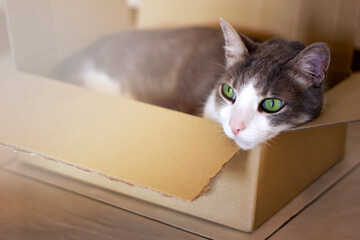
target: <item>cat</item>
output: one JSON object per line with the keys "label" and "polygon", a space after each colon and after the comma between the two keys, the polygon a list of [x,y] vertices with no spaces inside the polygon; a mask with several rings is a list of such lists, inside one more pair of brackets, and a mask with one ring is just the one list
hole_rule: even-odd
{"label": "cat", "polygon": [[326,44],[319,42],[307,46],[300,42],[290,41],[275,38],[262,42],[256,42],[235,30],[225,19],[220,19],[221,30],[203,27],[193,27],[165,30],[138,30],[125,32],[101,39],[68,59],[57,68],[55,78],[68,81],[101,91],[114,94],[122,94],[134,99],[193,114],[197,114],[220,123],[226,135],[235,141],[240,148],[248,150],[274,137],[281,132],[308,122],[318,117],[321,113],[324,99],[324,88],[330,61],[330,50]]}

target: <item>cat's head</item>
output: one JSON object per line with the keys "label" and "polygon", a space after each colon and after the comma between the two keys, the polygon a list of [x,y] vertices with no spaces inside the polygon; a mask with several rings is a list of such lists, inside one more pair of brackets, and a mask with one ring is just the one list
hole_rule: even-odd
{"label": "cat's head", "polygon": [[330,51],[325,43],[315,43],[307,47],[299,42],[291,42],[279,39],[274,39],[261,43],[254,42],[245,36],[235,31],[225,20],[221,19],[220,21],[224,36],[225,42],[226,71],[217,84],[207,102],[204,111],[204,116],[215,120],[221,123],[227,136],[234,140],[240,147],[246,150],[268,140],[284,130],[303,124],[318,117],[322,109],[324,85],[330,60]]}

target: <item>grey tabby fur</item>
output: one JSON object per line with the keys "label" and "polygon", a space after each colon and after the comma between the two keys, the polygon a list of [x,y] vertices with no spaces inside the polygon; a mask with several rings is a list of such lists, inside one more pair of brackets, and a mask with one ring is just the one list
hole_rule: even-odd
{"label": "grey tabby fur", "polygon": [[55,71],[54,78],[74,83],[82,86],[86,85],[82,74],[89,68],[94,68],[98,72],[106,73],[112,80],[121,83],[121,93],[130,95],[138,100],[184,112],[201,115],[203,105],[220,75],[224,72],[223,63],[224,63],[223,38],[221,31],[215,29],[198,27],[164,30],[143,30],[123,32],[116,35],[105,37],[63,62]]}
{"label": "grey tabby fur", "polygon": [[[280,132],[315,119],[322,112],[324,84],[330,59],[330,51],[325,43],[316,43],[307,47],[299,42],[293,42],[280,39],[273,39],[260,43],[255,42],[233,29],[225,20],[221,20],[222,31],[203,27],[195,27],[167,30],[143,30],[123,32],[119,34],[101,39],[64,62],[56,70],[55,78],[81,85],[87,85],[84,73],[89,70],[105,74],[106,78],[118,84],[120,93],[129,95],[135,99],[189,113],[199,114],[219,122],[223,125],[225,133],[244,149],[249,149],[273,137]],[[281,110],[273,113],[265,111],[262,104],[264,99],[279,98],[285,103]],[[237,98],[231,101],[224,96],[222,89],[225,83],[234,89]],[[248,87],[256,97],[249,97],[241,92]],[[243,102],[250,98],[255,100],[243,107],[239,99]]]}

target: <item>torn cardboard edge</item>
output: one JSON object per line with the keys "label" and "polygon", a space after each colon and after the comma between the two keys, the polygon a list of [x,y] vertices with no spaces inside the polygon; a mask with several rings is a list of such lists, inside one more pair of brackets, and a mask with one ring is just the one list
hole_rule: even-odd
{"label": "torn cardboard edge", "polygon": [[95,173],[107,178],[112,181],[114,181],[122,183],[132,187],[139,187],[154,191],[162,195],[162,196],[175,198],[180,199],[182,198],[177,198],[179,197],[168,195],[170,194],[163,193],[154,189],[153,189],[133,183],[114,177],[108,175],[95,170],[94,170],[78,165],[62,160],[54,158],[53,157],[38,153],[13,145],[2,142],[0,142],[0,145],[9,149],[13,151],[14,152],[19,152],[24,154],[28,154],[32,156],[37,156],[45,160],[48,160],[66,165],[67,166],[71,167],[90,173]]}
{"label": "torn cardboard edge", "polygon": [[[269,210],[274,211],[284,205],[278,205],[278,199],[282,200],[288,200],[292,198],[288,193],[292,189],[285,190],[285,193],[278,190],[277,188],[281,189],[289,183],[291,188],[298,186],[297,179],[303,179],[312,180],[307,175],[313,170],[319,170],[317,159],[326,164],[326,161],[331,162],[336,158],[338,160],[341,154],[337,155],[341,146],[339,146],[337,136],[335,143],[328,140],[327,134],[327,128],[320,128],[311,130],[311,134],[320,130],[321,134],[319,139],[329,143],[330,149],[324,151],[324,155],[331,153],[333,155],[329,158],[323,156],[314,158],[314,149],[312,145],[306,153],[301,149],[302,145],[308,143],[307,139],[312,140],[314,139],[303,138],[296,150],[294,156],[286,156],[283,152],[291,151],[293,146],[288,142],[292,142],[293,137],[296,141],[296,136],[309,131],[301,131],[283,135],[290,136],[287,140],[284,150],[279,146],[279,155],[270,153],[264,157],[268,159],[256,159],[260,161],[254,168],[247,168],[256,161],[251,161],[239,159],[234,159],[223,170],[217,177],[217,181],[213,181],[213,191],[208,192],[207,197],[201,198],[192,204],[188,204],[184,201],[180,201],[182,206],[177,206],[171,205],[178,200],[165,198],[155,192],[147,191],[143,189],[131,187],[125,184],[117,184],[117,182],[107,181],[107,178],[94,174],[100,181],[106,181],[108,185],[116,185],[114,189],[128,189],[136,191],[136,196],[146,196],[138,198],[175,209],[222,224],[239,229],[247,231],[251,231],[262,221],[264,221],[264,216],[269,217]],[[241,7],[237,8],[245,14],[238,14],[238,12],[224,11],[222,17],[227,17],[230,22],[241,22],[244,20],[243,24],[249,26],[252,24],[256,24],[262,28],[275,30],[276,35],[282,37],[289,37],[293,36],[296,40],[317,41],[327,37],[330,37],[338,43],[343,43],[347,46],[352,40],[349,34],[351,30],[348,26],[354,23],[352,15],[353,4],[340,4],[335,0],[336,8],[344,6],[346,11],[342,15],[340,11],[335,11],[335,14],[326,14],[318,15],[316,9],[325,9],[321,6],[328,6],[328,1],[321,1],[320,4],[308,1],[300,1],[296,6],[302,5],[302,2],[306,3],[300,8],[305,14],[295,15],[293,10],[295,5],[291,5],[286,1],[282,2],[287,4],[280,7],[276,7],[266,1],[254,2],[256,6],[264,6],[263,11],[256,15],[252,14],[255,11],[248,11],[243,9],[252,9],[253,4],[249,5],[251,8]],[[20,1],[13,1],[12,7],[8,9],[13,17],[10,22],[11,28],[11,34],[14,36],[12,45],[20,55],[16,55],[16,63],[23,59],[17,59],[25,53],[22,47],[25,47],[30,53],[25,55],[30,57],[23,60],[36,61],[44,53],[51,55],[53,52],[65,53],[66,49],[63,48],[63,43],[69,43],[67,40],[62,38],[68,31],[76,32],[80,29],[80,33],[91,31],[89,36],[96,34],[101,37],[104,32],[100,31],[104,26],[100,26],[100,29],[94,28],[85,21],[80,25],[69,24],[69,19],[58,19],[61,24],[65,23],[65,32],[55,26],[46,26],[52,21],[32,21],[39,19],[52,19],[47,17],[55,12],[50,11],[45,7],[40,9],[39,14],[34,14],[28,11],[18,11],[24,8]],[[39,145],[29,144],[25,141],[26,144],[17,144],[27,149],[35,150],[34,152],[44,153],[49,156],[52,156],[58,159],[68,160],[81,166],[88,166],[106,173],[116,173],[111,167],[109,172],[103,171],[103,168],[94,168],[92,162],[96,160],[104,160],[101,158],[91,158],[91,162],[77,161],[78,157],[76,152],[64,155],[62,151],[67,151],[70,149],[58,146],[56,154],[49,150],[49,145],[45,140],[42,144],[46,146],[39,148]],[[105,4],[97,0],[92,3],[83,6],[81,5],[74,8],[73,4],[63,4],[62,1],[38,1],[39,5],[46,6],[50,3],[57,2],[53,7],[63,16],[67,16],[68,10],[72,12],[80,12],[85,16],[88,9],[93,7],[96,3]],[[0,137],[8,143],[19,143],[18,139],[14,140],[13,136],[20,136],[25,135],[22,131],[15,128],[9,131],[3,130],[0,124]],[[348,49],[339,48],[339,58],[334,58],[341,62],[341,66],[347,66],[349,58],[349,51],[352,51],[352,44],[350,44]],[[288,173],[281,181],[272,186],[268,187],[255,186],[255,183],[267,183],[272,182],[274,178],[271,174],[281,176]],[[65,171],[62,173],[66,174],[67,169],[72,170],[86,176],[86,173],[82,171],[49,161],[43,163],[54,165]],[[223,10],[226,10],[226,6],[219,2],[218,4],[222,4],[222,8],[216,8],[210,9],[203,16],[211,16],[211,14],[217,14]],[[203,144],[194,144],[194,147],[200,147],[211,150],[222,147],[221,144],[209,145]],[[191,130],[198,123],[200,127],[203,125],[210,125],[203,121],[197,121],[186,121]],[[190,16],[187,16],[186,21],[195,22],[194,16],[201,17],[196,11],[189,11]],[[302,164],[304,159],[311,162],[308,168],[300,169],[296,169],[297,164]],[[43,36],[50,36],[55,39],[58,44],[49,46],[49,39],[43,37],[38,38],[39,33]],[[77,44],[83,41],[77,34],[74,35],[70,34],[71,39],[75,41],[71,44]],[[184,19],[183,15],[176,16],[166,11],[170,19],[177,19],[182,22]],[[329,19],[337,29],[329,28],[323,28],[324,24],[328,23]],[[165,132],[169,130],[165,125],[165,131],[158,131],[160,137],[167,136],[172,136]],[[267,158],[277,158],[281,160],[279,164],[271,165],[273,161],[264,161],[267,160],[273,160]],[[294,173],[294,168],[304,176],[293,175],[297,176],[295,180],[289,175]],[[33,141],[32,135],[32,131],[27,131],[26,141]],[[106,22],[106,26],[118,25],[118,21],[110,21]],[[188,1],[189,10],[194,10],[194,2]],[[59,134],[71,141],[72,134]],[[285,161],[289,159],[296,159],[296,164],[287,165],[290,161]],[[114,168],[118,168],[120,166],[103,161],[104,165],[108,164]],[[46,66],[38,66],[48,71],[52,64],[46,64]],[[96,148],[101,151],[105,149],[100,146],[93,145],[88,148]],[[27,122],[23,119],[28,119],[26,115],[22,115],[23,120],[16,122],[22,124]],[[162,156],[170,163],[173,159],[165,154]],[[153,155],[152,149],[144,149],[138,148],[137,151],[148,151]],[[57,97],[67,98],[70,95],[65,92]],[[189,178],[196,179],[196,172],[186,176]],[[232,4],[228,5],[232,10],[238,2],[234,0]],[[152,1],[151,6],[153,10],[157,8],[156,1]],[[53,112],[51,109],[44,108],[43,112],[50,114]],[[39,74],[40,70],[35,68],[37,66],[33,66],[32,72]],[[171,118],[174,115],[168,111],[163,115]],[[334,7],[326,8],[326,12],[333,13]],[[265,169],[263,174],[257,175],[259,168]],[[290,9],[290,11],[284,11],[288,14],[281,14],[280,9]],[[156,19],[162,21],[168,17],[163,15]],[[176,5],[175,9],[175,13],[179,13],[178,5],[171,4],[172,7]],[[243,173],[252,175],[247,178],[241,178]],[[253,203],[255,197],[259,205],[255,208]],[[304,21],[298,21],[299,16],[306,16]],[[207,180],[216,173],[212,173],[204,177]],[[265,174],[270,175],[269,179],[260,178]],[[320,23],[316,26],[310,23],[314,20]],[[34,88],[31,84],[27,83],[25,87],[30,85],[29,92]],[[179,123],[182,123],[182,117],[177,114]],[[280,18],[273,18],[269,21],[269,14]],[[44,80],[45,89],[48,89],[49,84]],[[21,37],[28,31],[29,34],[27,38]],[[290,24],[294,15],[295,17],[295,24]],[[190,160],[187,164],[195,169]],[[39,39],[39,41],[29,41],[29,37],[32,39]],[[155,18],[150,14],[150,23]],[[312,141],[314,146],[317,146],[318,141]],[[271,194],[263,194],[268,192],[263,189],[269,189]],[[44,128],[38,128],[34,131],[42,131]],[[159,1],[160,5],[164,5],[164,1]],[[106,19],[109,19],[108,15],[105,10]],[[198,189],[196,195],[204,188]],[[192,159],[194,163],[200,159]],[[186,172],[191,172],[191,169],[186,169]],[[214,130],[214,126],[207,129]],[[168,153],[171,152],[169,149],[165,148]],[[218,186],[223,187],[220,192]],[[148,9],[148,14],[151,13],[151,9]],[[21,108],[22,111],[27,111],[27,109]],[[187,138],[183,138],[182,141],[187,141]],[[346,18],[338,18],[338,16],[343,16]],[[229,155],[225,160],[231,159]],[[74,92],[71,88],[67,91]],[[0,106],[4,105],[0,100]],[[142,158],[143,162],[148,158]],[[258,219],[254,223],[254,217]],[[128,142],[129,146],[134,143]],[[202,169],[198,168],[200,174]],[[249,199],[249,192],[252,194]],[[135,104],[129,103],[133,107]],[[0,123],[5,122],[0,119]],[[186,191],[181,193],[186,195]],[[46,17],[42,18],[43,13]],[[140,106],[143,110],[147,109]],[[122,176],[118,175],[109,174],[115,176]],[[294,33],[296,32],[300,33],[300,35]],[[30,81],[35,79],[26,79]],[[147,108],[150,110],[151,110],[155,108]],[[7,136],[3,133],[9,133]],[[188,152],[193,149],[187,149]],[[255,211],[259,213],[254,215]],[[197,3],[201,8],[201,4]],[[120,16],[117,12],[116,16]],[[287,23],[285,24],[277,24],[279,23]],[[32,31],[36,29],[40,31]],[[22,63],[28,64],[26,61]],[[340,79],[344,79],[341,75]],[[7,109],[12,113],[11,109]],[[216,169],[220,169],[219,165]],[[214,212],[210,211],[214,208]],[[76,17],[76,14],[71,15]],[[339,33],[334,35],[334,32]],[[15,34],[20,32],[20,35]],[[156,172],[161,174],[161,171]],[[33,118],[37,121],[39,119]],[[322,170],[318,175],[323,172]],[[264,207],[269,209],[263,209]],[[260,21],[255,20],[260,19]],[[300,186],[305,187],[305,185]]]}
{"label": "torn cardboard edge", "polygon": [[22,161],[12,161],[8,164],[4,164],[4,169],[10,172],[48,183],[93,199],[103,202],[139,215],[151,218],[175,227],[179,227],[201,235],[205,237],[219,239],[232,239],[244,237],[256,234],[261,240],[268,236],[284,223],[292,216],[300,211],[303,207],[317,199],[321,194],[339,181],[339,179],[353,169],[359,162],[357,157],[360,153],[360,148],[359,150],[348,152],[343,160],[330,169],[316,180],[312,185],[301,193],[265,223],[254,233],[246,233],[241,231],[208,221],[166,208],[157,206],[139,199],[120,194],[118,192],[110,191],[95,185],[89,185],[83,181],[75,181],[60,174],[58,175],[39,167]]}
{"label": "torn cardboard edge", "polygon": [[[186,198],[173,194],[164,192],[155,188],[151,187],[132,181],[125,180],[120,177],[94,169],[86,167],[82,164],[73,163],[60,158],[55,158],[50,155],[30,150],[26,147],[22,147],[21,144],[10,144],[3,141],[0,144],[8,147],[16,151],[20,151],[29,154],[34,154],[46,159],[58,162],[84,171],[93,172],[105,177],[111,180],[127,184],[131,186],[135,186],[151,190],[159,193],[164,196],[183,199],[192,201],[201,196],[209,190],[212,179],[216,177],[226,163],[232,159],[236,153],[227,159],[224,159],[222,163],[216,169],[216,173],[206,176],[206,184],[202,185],[200,190],[190,198]],[[347,92],[349,88],[358,88],[353,84],[359,84],[360,74],[355,74],[335,88],[327,93],[326,96],[330,94],[330,103],[337,103],[335,110],[343,107],[355,101],[356,95],[349,98],[344,98],[342,95],[344,91]],[[358,120],[360,117],[360,107],[354,109],[358,111],[351,111],[350,117],[349,119],[349,114],[330,114],[330,120],[334,121],[326,122],[329,117],[325,116],[325,123],[321,118],[319,121],[315,120],[315,121],[295,129],[291,129],[290,131],[300,130],[331,125]],[[324,110],[325,115],[327,114],[328,110],[333,111],[334,106],[332,106]],[[46,80],[53,88],[52,82],[56,83],[51,80]],[[77,88],[75,87],[71,87],[65,84],[67,88]],[[87,90],[79,89],[83,92],[88,92]],[[153,108],[149,104],[147,107]],[[31,79],[26,79],[27,81],[31,81]],[[23,76],[27,76],[26,74],[22,74]],[[35,77],[35,81],[39,77]],[[337,92],[341,92],[338,95]]]}
{"label": "torn cardboard edge", "polygon": [[75,164],[49,156],[22,148],[15,145],[5,143],[0,141],[0,145],[4,147],[9,149],[14,152],[19,152],[23,154],[27,154],[31,156],[36,156],[41,158],[45,160],[54,161],[52,162],[60,163],[69,167],[75,168],[89,173],[94,173],[106,178],[110,180],[125,184],[131,187],[138,187],[158,193],[162,196],[170,198],[178,199],[191,202],[194,201],[205,194],[205,193],[211,189],[210,184],[213,179],[218,175],[223,168],[228,162],[225,163],[214,176],[210,178],[208,183],[204,186],[202,191],[193,199],[183,199],[177,196],[169,194],[144,186],[134,183],[115,177],[109,175],[104,173]]}
{"label": "torn cardboard edge", "polygon": [[[128,100],[123,100],[115,96],[110,96],[41,77],[19,73],[15,73],[2,81],[0,92],[0,108],[4,115],[1,119],[0,135],[2,142],[58,159],[64,160],[76,166],[83,166],[140,186],[145,186],[163,193],[189,200],[193,200],[201,192],[207,189],[210,179],[216,175],[224,164],[238,151],[238,147],[225,137],[218,131],[214,131],[218,126],[212,122],[196,117]],[[145,137],[139,137],[135,132],[142,132]],[[214,151],[210,151],[203,146],[209,146]],[[202,138],[203,134],[208,134],[208,138]]]}

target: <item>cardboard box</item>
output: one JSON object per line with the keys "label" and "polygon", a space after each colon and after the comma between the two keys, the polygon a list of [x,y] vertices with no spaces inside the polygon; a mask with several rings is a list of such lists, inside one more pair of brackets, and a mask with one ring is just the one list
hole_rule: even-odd
{"label": "cardboard box", "polygon": [[357,36],[359,33],[360,0],[350,0],[345,3],[338,0],[320,0],[316,1],[308,0],[289,1],[283,0],[254,0],[250,1],[228,0],[224,1],[218,0],[199,0],[195,1],[189,0],[178,1],[179,3],[175,5],[174,1],[160,0],[152,0],[148,1],[142,1],[139,13],[138,27],[145,28],[177,26],[200,25],[205,25],[218,26],[218,19],[221,17],[226,19],[234,26],[243,32],[263,40],[270,37],[278,37],[290,40],[299,41],[309,44],[319,40],[325,42],[330,46],[332,59],[329,69],[328,83],[331,88],[347,76],[349,77],[354,47],[354,43],[358,43]]}
{"label": "cardboard box", "polygon": [[[326,93],[327,103],[324,113],[315,121],[280,135],[276,138],[248,152],[242,151],[223,135],[218,124],[204,119],[117,97],[94,92],[39,76],[48,74],[56,63],[90,41],[107,34],[131,27],[130,21],[126,14],[118,14],[117,10],[127,13],[125,3],[121,1],[106,1],[94,0],[85,4],[81,1],[68,5],[62,1],[46,1],[32,0],[28,8],[36,7],[36,12],[20,10],[30,1],[6,1],[6,7],[14,56],[18,68],[33,74],[17,72],[9,75],[0,82],[0,144],[39,157],[36,161],[32,156],[32,163],[115,191],[243,231],[252,231],[267,219],[342,157],[344,151],[345,125],[340,124],[360,119],[360,109],[357,97],[360,91],[360,75],[356,74]],[[240,6],[234,1],[219,5],[219,1],[207,2],[209,11],[203,16],[214,16],[215,12]],[[146,12],[146,0],[140,11],[140,20],[144,19],[145,13],[169,6],[168,1],[153,0]],[[80,13],[84,16],[88,14],[100,14],[102,18],[97,27],[90,25],[85,16],[81,22],[73,23]],[[197,11],[190,12],[189,1],[181,1],[182,6],[188,6],[187,18],[196,24]],[[346,58],[350,55],[348,38],[337,56]],[[346,21],[335,22],[343,27],[357,16],[346,13]],[[244,2],[251,8],[264,1]],[[268,10],[257,12],[256,16],[267,15],[271,9],[270,4]],[[306,6],[307,1],[297,1],[297,6]],[[111,16],[120,18],[124,25],[114,21]],[[284,1],[278,1],[279,6],[290,6]],[[93,11],[101,5],[104,11]],[[343,9],[341,4],[335,5],[336,9]],[[171,9],[162,15],[165,22],[166,15]],[[312,6],[314,12],[320,5]],[[335,10],[339,15],[343,11]],[[352,34],[350,26],[348,34]]]}
{"label": "cardboard box", "polygon": [[102,36],[127,29],[132,28],[131,13],[126,4],[126,0],[107,0],[105,4],[102,1],[94,0],[58,1],[44,0],[46,1],[32,0],[27,1],[21,0],[16,0],[12,1],[5,1],[6,15],[10,30],[10,34],[13,55],[17,69],[36,74],[49,76],[54,66],[63,59]]}

